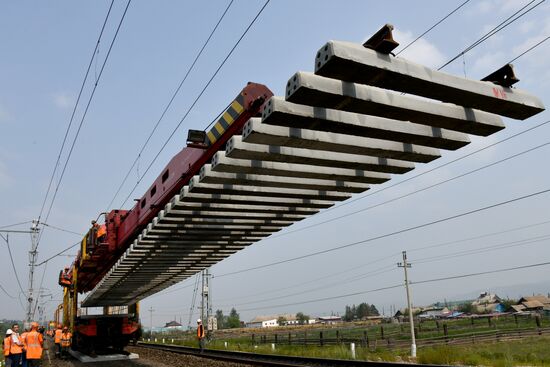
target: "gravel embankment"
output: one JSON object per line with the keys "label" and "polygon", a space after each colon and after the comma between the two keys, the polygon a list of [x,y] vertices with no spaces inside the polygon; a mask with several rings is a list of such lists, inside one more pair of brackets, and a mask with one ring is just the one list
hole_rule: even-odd
{"label": "gravel embankment", "polygon": [[186,367],[190,366],[197,367],[195,366],[208,367],[248,367],[252,365],[248,364],[232,363],[219,361],[187,355],[180,354],[138,347],[128,347],[125,349],[131,352],[139,354],[140,357],[139,362],[152,367]]}

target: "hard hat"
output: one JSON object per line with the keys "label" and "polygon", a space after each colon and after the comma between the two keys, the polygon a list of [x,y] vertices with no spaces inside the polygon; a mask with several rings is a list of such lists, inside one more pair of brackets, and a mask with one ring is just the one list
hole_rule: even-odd
{"label": "hard hat", "polygon": [[68,328],[69,327],[65,326],[64,325],[63,330],[68,330]]}
{"label": "hard hat", "polygon": [[31,324],[31,328],[38,328],[39,324],[36,322],[32,322]]}
{"label": "hard hat", "polygon": [[201,319],[197,319],[197,323],[201,323],[202,322]]}
{"label": "hard hat", "polygon": [[6,335],[10,335],[14,333],[13,332],[11,329],[7,329],[6,331]]}

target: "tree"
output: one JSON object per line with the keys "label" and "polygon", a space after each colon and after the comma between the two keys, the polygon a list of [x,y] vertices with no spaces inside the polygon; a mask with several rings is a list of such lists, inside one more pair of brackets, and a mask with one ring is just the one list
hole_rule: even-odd
{"label": "tree", "polygon": [[348,322],[353,320],[354,316],[353,311],[352,313],[352,308],[348,305],[346,305],[345,311],[344,315],[343,320]]}
{"label": "tree", "polygon": [[280,326],[282,326],[286,325],[287,321],[287,319],[285,317],[281,316],[279,316],[277,320],[277,324]]}
{"label": "tree", "polygon": [[300,312],[299,311],[296,315],[296,320],[297,320],[299,325],[309,324],[309,319],[310,319],[309,315],[305,315],[304,313]]}
{"label": "tree", "polygon": [[240,317],[235,308],[232,308],[228,317],[227,317],[225,326],[228,328],[238,328],[241,326],[240,323]]}
{"label": "tree", "polygon": [[226,318],[223,314],[223,311],[218,309],[216,312],[215,316],[217,320],[217,323],[218,329],[223,329],[225,328]]}
{"label": "tree", "polygon": [[471,314],[477,313],[475,312],[477,311],[473,304],[469,302],[466,302],[459,305],[458,304],[457,310],[460,312]]}

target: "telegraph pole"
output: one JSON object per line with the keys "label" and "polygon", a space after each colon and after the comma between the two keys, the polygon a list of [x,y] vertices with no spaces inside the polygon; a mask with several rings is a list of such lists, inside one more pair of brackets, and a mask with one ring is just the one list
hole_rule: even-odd
{"label": "telegraph pole", "polygon": [[153,330],[153,312],[154,310],[152,306],[151,306],[149,310],[150,314],[150,337],[152,340]]}
{"label": "telegraph pole", "polygon": [[217,329],[214,325],[209,324],[210,318],[212,315],[212,307],[210,287],[211,287],[211,275],[209,272],[209,268],[207,268],[202,271],[202,281],[201,304],[201,318],[203,321],[203,325],[206,325],[206,330],[210,331],[212,329]]}
{"label": "telegraph pole", "polygon": [[29,324],[32,320],[33,316],[33,309],[34,293],[33,286],[34,276],[34,272],[36,264],[37,255],[38,237],[39,232],[37,220],[33,220],[30,231],[31,233],[31,249],[29,252],[29,284],[27,302],[27,309],[25,321]]}
{"label": "telegraph pole", "polygon": [[414,324],[411,299],[409,285],[408,274],[407,269],[411,267],[411,264],[407,262],[407,258],[406,251],[403,251],[403,262],[396,264],[400,267],[404,268],[405,282],[406,291],[407,297],[408,310],[411,335],[411,356],[416,358],[416,348],[414,328]]}

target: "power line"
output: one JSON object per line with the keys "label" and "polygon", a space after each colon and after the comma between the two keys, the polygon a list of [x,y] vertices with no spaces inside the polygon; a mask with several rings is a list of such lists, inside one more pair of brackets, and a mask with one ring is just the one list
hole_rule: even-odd
{"label": "power line", "polygon": [[135,190],[143,178],[147,173],[175,134],[181,125],[185,120],[196,104],[210,85],[221,69],[233,53],[248,32],[271,0],[267,0],[237,41],[223,60],[191,105],[168,137],[143,174],[138,180],[120,207],[123,207]]}
{"label": "power line", "polygon": [[77,235],[81,237],[85,236],[84,235],[80,233],[65,229],[58,227],[42,222],[41,224],[45,226],[49,227],[56,230],[68,233]]}
{"label": "power line", "polygon": [[10,259],[10,260],[14,274],[20,290],[21,292],[25,293],[21,284],[16,268],[14,262],[13,256],[11,251],[11,247],[9,243],[9,238],[7,234],[5,238],[4,236],[0,234],[0,236],[5,242],[7,246]]}
{"label": "power line", "polygon": [[332,252],[366,243],[419,229],[470,215],[526,199],[545,194],[550,192],[550,188],[507,200],[461,213],[428,222],[422,224],[409,227],[381,235],[354,242],[331,248],[291,258],[253,267],[218,275],[217,278],[233,275],[291,262],[315,256]]}
{"label": "power line", "polygon": [[523,52],[508,62],[507,64],[510,64],[518,59],[531,51],[545,42],[549,39],[550,39],[550,35],[539,42]]}
{"label": "power line", "polygon": [[[271,237],[268,239],[273,239],[281,237],[325,224],[338,220],[388,204],[441,185],[458,179],[491,167],[536,150],[550,145],[550,141],[536,146],[488,164],[478,168],[438,182],[433,184],[387,200],[380,203],[376,204],[326,220],[286,232]],[[425,173],[423,173],[408,179],[411,179],[417,177]],[[360,199],[370,196],[369,194],[364,196]],[[383,191],[380,190],[376,192]],[[437,168],[444,166],[443,165]]]}
{"label": "power line", "polygon": [[468,250],[464,250],[452,253],[416,259],[414,261],[416,264],[433,262],[436,261],[450,259],[475,254],[483,253],[498,250],[507,249],[513,247],[522,246],[541,242],[550,238],[550,233],[542,236],[537,236],[525,239],[513,241],[506,242],[498,244]]}
{"label": "power line", "polygon": [[140,150],[138,154],[117,190],[114,196],[108,205],[107,210],[111,208],[111,206],[120,192],[120,191],[126,182],[129,176],[155,132],[156,132],[157,128],[175,99],[196,64],[198,60],[209,43],[212,37],[234,1],[235,0],[231,0],[220,17],[207,39],[200,50],[196,55],[194,60],[177,87],[156,123]]}
{"label": "power line", "polygon": [[250,295],[233,298],[219,300],[224,303],[233,299],[240,299],[247,298],[256,297],[260,295],[269,294],[281,291],[285,291],[292,288],[296,288],[305,285],[313,283],[317,283],[318,281],[330,278],[362,268],[369,265],[375,264],[380,262],[391,258],[395,258],[399,253],[392,253],[392,254],[368,262],[342,271],[325,275],[305,282],[297,283],[291,285],[283,288],[275,289],[269,289],[268,291],[254,294],[255,295]]}
{"label": "power line", "polygon": [[480,38],[457,55],[438,68],[437,70],[440,70],[467,53],[494,35],[525,15],[534,9],[546,0],[541,0],[536,4],[522,13],[518,15],[517,14],[521,12],[535,2],[535,0],[532,0],[498,25],[492,29]]}
{"label": "power line", "polygon": [[499,269],[487,271],[457,275],[445,277],[424,280],[411,282],[411,284],[422,284],[443,281],[471,277],[482,275],[492,274],[511,271],[524,269],[545,266],[550,265],[550,261],[546,262],[519,266]]}
{"label": "power line", "polygon": [[39,222],[44,210],[48,196],[50,192],[53,181],[58,167],[60,162],[62,153],[64,149],[65,145],[79,102],[88,77],[91,67],[100,43],[103,33],[112,9],[115,0],[112,0],[110,5],[106,16],[101,29],[100,33],[90,60],[83,80],[81,85],[80,90],[67,127],[65,133],[57,158],[54,168],[52,172],[48,186],[42,205],[38,218]]}
{"label": "power line", "polygon": [[413,249],[409,249],[408,252],[420,251],[433,248],[446,246],[458,243],[463,242],[494,236],[496,235],[508,233],[524,229],[526,229],[541,225],[550,223],[550,219],[545,221],[536,223],[518,227],[506,230],[488,233],[472,237],[456,240],[425,246],[418,248]]}
{"label": "power line", "polygon": [[59,252],[43,261],[37,264],[36,266],[40,266],[46,263],[56,257],[61,255],[65,252],[70,250],[75,247],[81,244],[81,241],[79,241],[67,248]]}
{"label": "power line", "polygon": [[[331,283],[299,292],[287,294],[279,296],[262,299],[249,302],[239,303],[239,306],[266,302],[309,293],[328,288],[336,286],[341,286],[343,282],[349,282],[349,283],[360,280],[368,278],[396,270],[394,264],[380,268],[361,275],[341,280],[340,281]],[[231,305],[221,305],[220,307],[226,307]]]}
{"label": "power line", "polygon": [[395,54],[395,56],[397,56],[404,51],[409,47],[415,43],[440,24],[461,8],[467,4],[470,0],[466,0],[453,10],[429,28],[423,33]]}
{"label": "power line", "polygon": [[22,222],[8,225],[0,226],[0,229],[6,228],[13,227],[25,224],[31,223],[33,221],[24,221],[26,222]]}
{"label": "power line", "polygon": [[[126,15],[128,9],[130,5],[132,0],[128,0],[127,4],[118,25],[108,50],[97,78],[95,82],[91,93],[77,130],[72,142],[70,149],[54,192],[46,217],[45,221],[47,222],[52,209],[63,178],[65,173],[77,140],[92,101],[96,91],[99,81],[102,75],[121,27]],[[38,241],[39,243],[42,236],[41,236]]]}
{"label": "power line", "polygon": [[2,285],[0,282],[0,290],[2,290],[4,294],[5,293],[9,298],[14,299],[15,299],[17,298],[9,294],[6,290]]}

